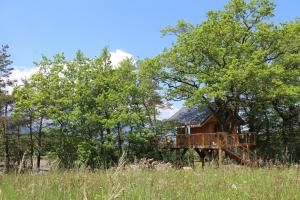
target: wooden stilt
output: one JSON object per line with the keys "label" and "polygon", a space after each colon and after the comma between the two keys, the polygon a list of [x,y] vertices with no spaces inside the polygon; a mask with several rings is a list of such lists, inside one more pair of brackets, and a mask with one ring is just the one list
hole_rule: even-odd
{"label": "wooden stilt", "polygon": [[205,157],[206,155],[204,151],[199,149],[200,148],[195,148],[195,150],[198,154],[200,158],[202,165],[202,169],[204,169],[205,163]]}
{"label": "wooden stilt", "polygon": [[181,155],[181,158],[183,158],[188,149],[189,148],[184,148],[184,149]]}
{"label": "wooden stilt", "polygon": [[213,157],[212,152],[214,151],[210,150],[205,150],[206,156],[210,166],[212,161],[212,155]]}
{"label": "wooden stilt", "polygon": [[218,151],[218,166],[220,166],[221,165],[223,160],[222,159],[222,150],[219,146]]}

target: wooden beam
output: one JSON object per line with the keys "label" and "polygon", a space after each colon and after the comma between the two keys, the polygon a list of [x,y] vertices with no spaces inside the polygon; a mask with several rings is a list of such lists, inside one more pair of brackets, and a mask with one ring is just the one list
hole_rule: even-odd
{"label": "wooden beam", "polygon": [[221,165],[223,161],[222,158],[222,149],[220,146],[218,149],[218,165],[220,166]]}
{"label": "wooden beam", "polygon": [[206,155],[204,151],[198,148],[194,148],[195,152],[196,151],[200,158],[202,165],[202,169],[204,169],[205,163],[205,157]]}

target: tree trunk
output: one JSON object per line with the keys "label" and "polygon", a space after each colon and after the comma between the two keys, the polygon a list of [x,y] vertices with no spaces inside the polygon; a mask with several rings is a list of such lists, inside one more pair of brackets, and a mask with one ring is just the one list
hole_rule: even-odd
{"label": "tree trunk", "polygon": [[8,106],[6,103],[4,110],[5,108],[4,113],[4,117],[2,118],[2,122],[3,128],[2,126],[3,142],[3,149],[4,165],[4,171],[5,173],[9,171],[9,146],[8,141],[7,124],[7,110]]}
{"label": "tree trunk", "polygon": [[[263,115],[265,115],[265,119],[264,120],[266,121],[265,130],[266,138],[263,146],[262,146],[264,150],[264,152],[267,152],[267,150],[270,146],[271,142],[270,134],[271,136],[270,129],[270,121],[266,113]],[[267,156],[270,154],[268,153],[269,154],[265,156]]]}
{"label": "tree trunk", "polygon": [[39,171],[40,167],[41,154],[42,142],[42,130],[43,120],[43,116],[41,116],[40,119],[39,127],[38,136],[38,144],[37,159],[37,168]]}
{"label": "tree trunk", "polygon": [[122,154],[122,132],[120,123],[118,123],[117,128],[117,135],[118,133],[117,137],[118,143],[119,155],[121,158]]}
{"label": "tree trunk", "polygon": [[21,160],[21,156],[22,156],[20,152],[20,144],[19,140],[20,130],[19,122],[17,121],[15,125],[16,127],[15,132],[13,132],[14,140],[13,148],[14,154],[14,161],[17,165],[18,167],[19,165]]}
{"label": "tree trunk", "polygon": [[19,166],[22,158],[22,154],[20,150],[20,125],[17,125],[16,136],[16,141],[15,150],[15,154],[18,166]]}
{"label": "tree trunk", "polygon": [[29,123],[29,127],[30,143],[30,163],[31,165],[30,167],[32,170],[33,166],[33,156],[34,150],[33,137],[32,122],[33,124],[32,120],[32,116],[30,116]]}

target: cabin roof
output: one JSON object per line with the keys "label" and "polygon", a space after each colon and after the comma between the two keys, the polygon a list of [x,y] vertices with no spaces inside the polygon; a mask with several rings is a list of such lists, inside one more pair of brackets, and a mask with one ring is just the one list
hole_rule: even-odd
{"label": "cabin roof", "polygon": [[173,121],[177,123],[179,125],[198,125],[202,123],[208,119],[213,113],[210,109],[206,107],[204,108],[195,107],[191,108],[183,107],[178,111],[175,114],[169,118],[169,121]]}

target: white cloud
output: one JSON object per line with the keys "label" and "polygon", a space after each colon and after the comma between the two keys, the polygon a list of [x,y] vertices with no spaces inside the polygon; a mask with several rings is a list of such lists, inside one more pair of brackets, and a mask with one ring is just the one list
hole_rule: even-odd
{"label": "white cloud", "polygon": [[[38,70],[38,68],[34,67],[36,68],[30,67],[32,68],[21,67],[13,66],[14,70],[12,72],[10,76],[10,80],[14,80],[17,82],[13,85],[20,85],[24,79],[29,79],[33,73],[37,72]],[[13,89],[13,87],[7,87],[8,93],[11,94]]]}
{"label": "white cloud", "polygon": [[129,53],[123,51],[123,50],[118,49],[114,52],[110,52],[111,56],[111,61],[113,66],[116,67],[117,67],[119,63],[123,60],[127,58],[133,58],[133,55]]}
{"label": "white cloud", "polygon": [[38,71],[38,68],[34,67],[30,68],[22,67],[14,67],[14,71],[13,69],[11,76],[10,77],[11,80],[15,80],[17,81],[16,84],[19,85],[22,83],[22,79],[28,79],[32,76],[31,75]]}
{"label": "white cloud", "polygon": [[[22,79],[29,79],[33,73],[37,72],[39,68],[35,67],[29,67],[17,66],[13,66],[14,69],[10,77],[11,80],[16,80],[16,85],[20,85],[22,83]],[[115,51],[110,52],[111,56],[111,60],[113,67],[117,67],[119,63],[123,60],[127,58],[133,58],[133,55],[122,50],[118,49]],[[12,87],[8,87],[7,89],[9,93],[11,93],[13,88]]]}

